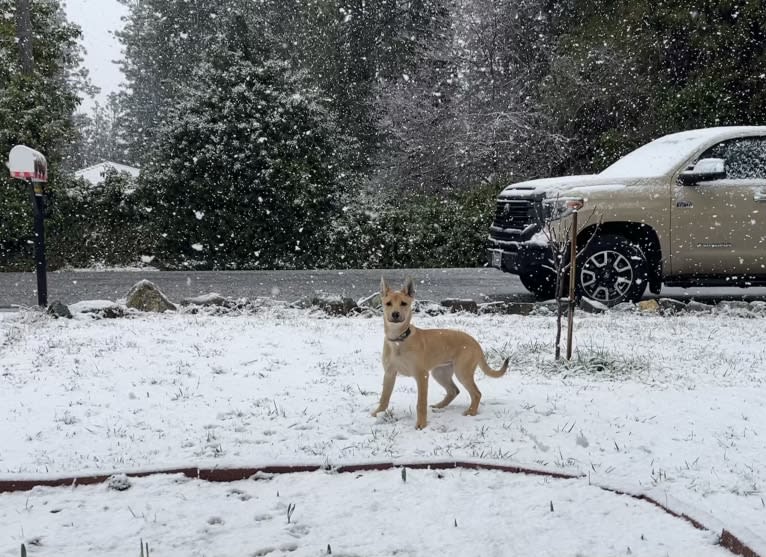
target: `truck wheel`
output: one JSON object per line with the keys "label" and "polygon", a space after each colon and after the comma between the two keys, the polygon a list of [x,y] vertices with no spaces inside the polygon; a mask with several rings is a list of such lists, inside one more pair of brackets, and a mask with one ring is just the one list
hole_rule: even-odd
{"label": "truck wheel", "polygon": [[624,237],[617,235],[596,236],[578,257],[577,272],[577,289],[578,295],[598,301],[608,306],[612,306],[625,301],[637,302],[641,299],[648,283],[649,266],[641,248]]}
{"label": "truck wheel", "polygon": [[533,294],[540,300],[547,300],[556,298],[555,287],[555,273],[546,269],[541,269],[533,273],[525,274],[520,274],[519,277],[524,287]]}

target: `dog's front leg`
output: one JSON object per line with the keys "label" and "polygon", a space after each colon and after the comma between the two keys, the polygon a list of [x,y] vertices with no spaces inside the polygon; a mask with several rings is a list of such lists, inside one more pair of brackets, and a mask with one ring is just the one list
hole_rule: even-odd
{"label": "dog's front leg", "polygon": [[395,371],[385,370],[382,390],[380,400],[377,408],[372,413],[373,418],[379,413],[385,411],[388,407],[390,399],[395,383],[397,373]]}
{"label": "dog's front leg", "polygon": [[428,378],[429,378],[428,371],[424,372],[418,372],[415,376],[417,384],[417,405],[416,410],[417,414],[416,429],[421,429],[425,428],[427,424]]}

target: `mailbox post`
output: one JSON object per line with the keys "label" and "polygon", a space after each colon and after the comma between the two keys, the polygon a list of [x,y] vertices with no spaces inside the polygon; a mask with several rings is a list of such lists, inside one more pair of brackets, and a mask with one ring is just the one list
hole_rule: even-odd
{"label": "mailbox post", "polygon": [[47,162],[44,156],[36,150],[20,145],[13,147],[9,155],[8,167],[12,178],[23,180],[27,183],[31,194],[34,215],[35,251],[38,303],[42,307],[47,307],[47,266],[45,254],[44,215],[45,211],[44,196],[44,185],[47,181]]}

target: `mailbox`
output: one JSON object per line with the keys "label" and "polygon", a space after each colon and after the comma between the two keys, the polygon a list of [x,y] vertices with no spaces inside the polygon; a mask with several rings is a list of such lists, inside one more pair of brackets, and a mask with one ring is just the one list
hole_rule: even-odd
{"label": "mailbox", "polygon": [[45,157],[39,152],[31,148],[18,144],[11,149],[7,164],[12,178],[23,180],[30,185],[34,213],[35,251],[38,303],[42,307],[47,307],[47,264],[45,256],[44,197],[44,185],[47,181],[47,162]]}
{"label": "mailbox", "polygon": [[8,165],[11,177],[34,182],[47,182],[47,162],[45,157],[37,151],[28,147],[21,145],[17,145],[10,150]]}

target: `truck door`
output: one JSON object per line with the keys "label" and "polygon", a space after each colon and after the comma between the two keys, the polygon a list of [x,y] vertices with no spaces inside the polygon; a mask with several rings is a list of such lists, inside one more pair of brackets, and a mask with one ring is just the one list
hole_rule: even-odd
{"label": "truck door", "polygon": [[725,160],[726,175],[723,179],[701,182],[692,186],[676,184],[672,187],[671,212],[671,243],[670,266],[673,275],[702,275],[727,274],[766,275],[766,137],[747,137],[723,141],[710,148],[697,159],[718,158]]}

